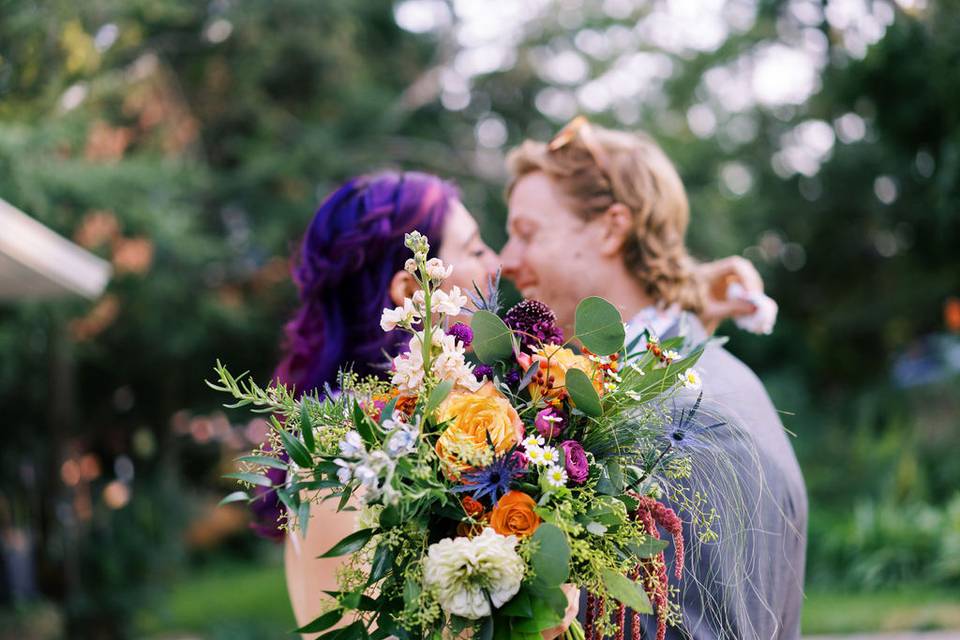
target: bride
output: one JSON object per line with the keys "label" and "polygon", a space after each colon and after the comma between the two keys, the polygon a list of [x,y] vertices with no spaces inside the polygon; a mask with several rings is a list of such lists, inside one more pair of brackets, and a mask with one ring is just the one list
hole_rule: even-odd
{"label": "bride", "polygon": [[[411,275],[403,269],[407,255],[403,243],[404,234],[417,230],[428,238],[433,254],[454,270],[446,285],[472,291],[473,283],[484,283],[498,270],[499,258],[482,240],[477,223],[460,200],[456,186],[435,176],[416,172],[385,172],[350,179],[327,197],[308,226],[292,268],[292,276],[299,290],[300,304],[285,328],[284,353],[274,377],[302,392],[335,384],[338,370],[348,366],[359,375],[383,373],[376,363],[384,362],[383,353],[396,356],[404,336],[399,332],[384,333],[379,325],[382,308],[399,305],[417,286]],[[332,501],[313,505],[307,536],[287,535],[285,543],[286,581],[297,624],[305,624],[323,613],[327,597],[322,592],[337,590],[336,572],[344,563],[344,558],[316,558],[355,529],[354,512],[337,512]],[[733,277],[752,291],[763,285],[750,264],[728,259],[699,266],[699,274],[711,285],[722,284]],[[282,511],[274,495],[265,494],[253,503],[259,533],[273,537],[284,536],[276,522]],[[719,296],[709,300],[699,315],[705,324],[715,326],[722,318],[753,313],[752,304],[726,300]],[[577,614],[578,604],[575,589],[568,590],[570,605],[564,626],[544,632],[544,639],[559,637]]]}

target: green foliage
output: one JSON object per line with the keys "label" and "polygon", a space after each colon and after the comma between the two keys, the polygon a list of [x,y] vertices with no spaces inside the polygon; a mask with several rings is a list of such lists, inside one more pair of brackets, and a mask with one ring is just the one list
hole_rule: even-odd
{"label": "green foliage", "polygon": [[575,337],[590,351],[601,356],[605,356],[615,353],[624,347],[625,332],[623,321],[619,312],[612,304],[600,297],[593,296],[585,298],[578,303],[575,312]]}
{"label": "green foliage", "polygon": [[512,334],[510,328],[496,315],[488,311],[481,310],[474,313],[471,320],[471,328],[474,336],[472,346],[477,357],[484,363],[491,364],[509,357],[513,352]]}

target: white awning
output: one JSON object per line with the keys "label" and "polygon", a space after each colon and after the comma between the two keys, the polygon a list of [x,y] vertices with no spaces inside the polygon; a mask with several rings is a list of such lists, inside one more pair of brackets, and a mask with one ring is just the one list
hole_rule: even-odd
{"label": "white awning", "polygon": [[90,299],[99,297],[108,283],[112,270],[109,263],[62,237],[0,198],[0,300],[23,300],[46,299],[71,295],[80,295]]}

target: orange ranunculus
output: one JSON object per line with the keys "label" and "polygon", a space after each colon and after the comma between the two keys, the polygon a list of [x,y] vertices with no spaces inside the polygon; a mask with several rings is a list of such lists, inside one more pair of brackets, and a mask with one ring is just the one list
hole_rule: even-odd
{"label": "orange ranunculus", "polygon": [[489,453],[488,437],[493,444],[495,453],[501,455],[520,442],[524,435],[523,422],[508,400],[488,382],[475,392],[454,391],[442,402],[437,411],[437,421],[449,423],[436,443],[436,452],[452,472],[458,473],[475,466]]}
{"label": "orange ranunculus", "polygon": [[591,379],[598,394],[603,395],[603,373],[588,357],[574,353],[571,349],[552,344],[543,346],[531,355],[521,354],[517,360],[525,372],[536,362],[540,363],[538,371],[527,387],[534,403],[542,397],[548,402],[555,402],[563,399],[566,395],[566,374],[569,369],[581,369]]}
{"label": "orange ranunculus", "polygon": [[516,535],[520,537],[532,535],[541,523],[541,519],[535,512],[536,502],[528,495],[518,490],[511,490],[502,497],[493,508],[490,521],[491,527],[498,533],[502,535]]}

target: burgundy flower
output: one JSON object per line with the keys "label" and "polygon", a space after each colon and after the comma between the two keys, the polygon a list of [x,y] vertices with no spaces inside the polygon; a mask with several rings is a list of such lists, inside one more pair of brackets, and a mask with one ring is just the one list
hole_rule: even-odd
{"label": "burgundy flower", "polygon": [[473,335],[471,327],[463,323],[459,322],[449,327],[446,331],[447,335],[452,335],[467,347],[472,343]]}
{"label": "burgundy flower", "polygon": [[540,435],[546,438],[554,438],[559,436],[566,425],[566,419],[562,412],[553,407],[548,407],[537,413],[534,423],[536,429]]}
{"label": "burgundy flower", "polygon": [[582,484],[586,481],[589,474],[589,464],[583,447],[577,442],[573,440],[567,440],[559,445],[564,450],[565,466],[569,478],[577,484]]}
{"label": "burgundy flower", "polygon": [[512,329],[518,333],[522,348],[529,350],[537,349],[540,344],[554,343],[560,345],[563,341],[563,333],[557,324],[557,320],[553,311],[545,304],[536,300],[523,300],[508,311],[503,321]]}

